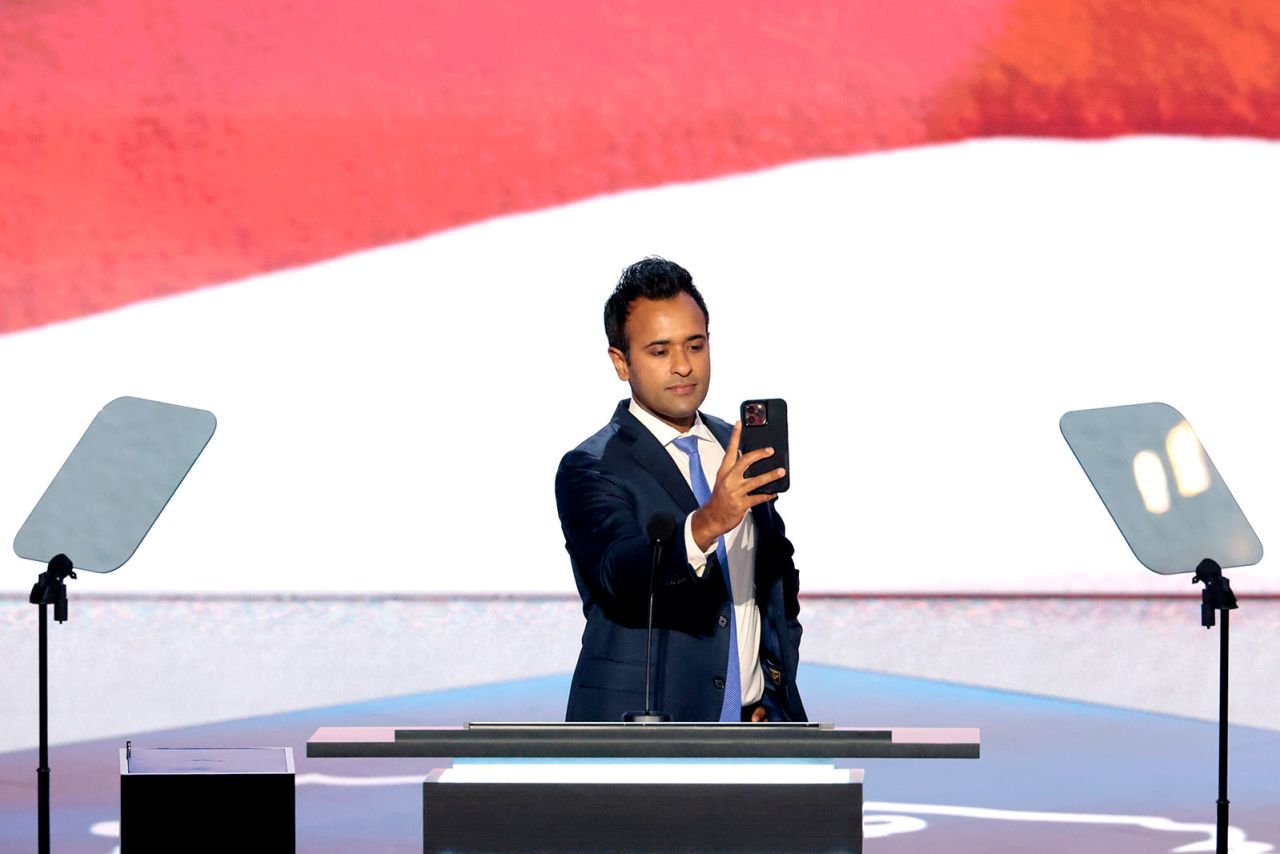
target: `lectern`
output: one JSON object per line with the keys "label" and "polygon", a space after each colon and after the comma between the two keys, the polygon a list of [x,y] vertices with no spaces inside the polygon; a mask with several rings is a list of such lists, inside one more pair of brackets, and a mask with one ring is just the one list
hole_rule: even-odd
{"label": "lectern", "polygon": [[979,758],[978,729],[854,729],[815,724],[623,723],[618,724],[472,723],[458,728],[320,728],[307,743],[307,757],[452,757],[450,767],[436,770],[423,783],[423,839],[425,852],[536,851],[731,851],[860,852],[862,841],[863,771],[835,767],[835,758]]}

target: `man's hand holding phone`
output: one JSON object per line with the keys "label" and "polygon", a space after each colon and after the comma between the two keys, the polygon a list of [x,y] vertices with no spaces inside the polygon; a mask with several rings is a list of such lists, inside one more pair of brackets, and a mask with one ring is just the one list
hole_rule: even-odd
{"label": "man's hand holding phone", "polygon": [[777,498],[776,494],[751,495],[750,492],[786,476],[785,468],[777,468],[755,477],[745,478],[745,471],[750,465],[774,455],[773,448],[763,448],[738,456],[743,423],[738,420],[732,433],[709,500],[691,516],[693,539],[704,551],[708,550],[717,538],[734,529],[752,507]]}

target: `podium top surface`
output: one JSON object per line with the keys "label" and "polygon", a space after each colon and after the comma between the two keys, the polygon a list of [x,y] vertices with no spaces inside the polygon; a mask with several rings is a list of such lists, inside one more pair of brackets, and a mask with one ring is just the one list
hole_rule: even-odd
{"label": "podium top surface", "polygon": [[320,727],[307,742],[308,758],[366,757],[511,758],[789,758],[849,759],[856,758],[979,758],[981,732],[975,728],[846,728],[829,726],[774,724],[583,724],[512,723],[441,727]]}

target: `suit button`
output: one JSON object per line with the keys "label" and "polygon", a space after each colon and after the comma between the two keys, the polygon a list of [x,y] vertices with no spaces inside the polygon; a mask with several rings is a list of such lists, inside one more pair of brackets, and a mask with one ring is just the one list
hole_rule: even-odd
{"label": "suit button", "polygon": [[725,680],[720,677],[715,677],[713,680],[714,687],[719,690],[723,690],[725,687]]}
{"label": "suit button", "polygon": [[718,619],[718,624],[722,629],[728,626],[729,622],[728,618],[722,615]]}

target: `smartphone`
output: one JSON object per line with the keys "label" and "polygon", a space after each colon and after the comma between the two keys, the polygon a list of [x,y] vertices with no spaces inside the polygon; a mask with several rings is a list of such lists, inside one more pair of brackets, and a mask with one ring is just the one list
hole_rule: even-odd
{"label": "smartphone", "polygon": [[789,490],[790,470],[788,444],[787,405],[784,399],[755,399],[742,402],[740,409],[740,419],[742,426],[740,450],[743,454],[766,447],[773,447],[774,454],[749,466],[744,474],[748,479],[781,467],[787,469],[787,474],[780,479],[764,485],[750,494],[776,494]]}

